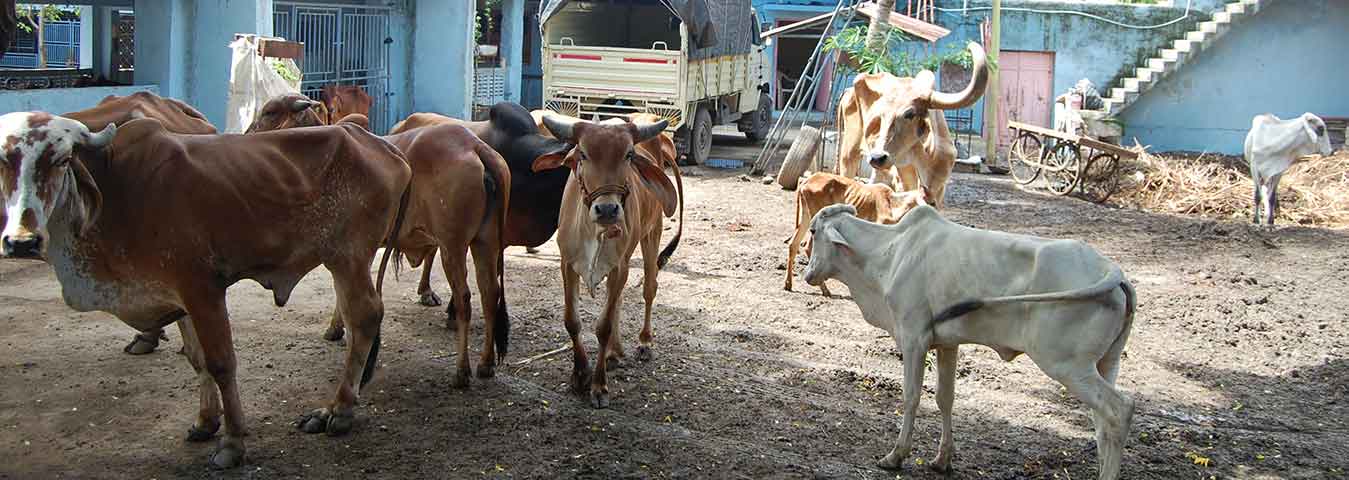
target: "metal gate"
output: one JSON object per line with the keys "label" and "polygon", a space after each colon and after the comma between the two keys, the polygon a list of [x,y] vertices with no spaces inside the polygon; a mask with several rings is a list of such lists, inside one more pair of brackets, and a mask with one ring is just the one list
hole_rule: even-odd
{"label": "metal gate", "polygon": [[390,45],[393,41],[390,29],[391,7],[276,1],[274,5],[273,25],[274,35],[305,44],[301,69],[302,73],[301,92],[312,99],[318,100],[323,86],[333,84],[361,86],[371,96],[370,127],[375,133],[385,133],[391,128],[393,121],[390,106],[394,92],[390,91]]}

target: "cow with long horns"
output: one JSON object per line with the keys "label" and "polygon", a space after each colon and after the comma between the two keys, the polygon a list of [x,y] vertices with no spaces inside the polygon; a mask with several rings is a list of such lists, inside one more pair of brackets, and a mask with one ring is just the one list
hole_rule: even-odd
{"label": "cow with long horns", "polygon": [[914,77],[898,77],[885,73],[859,75],[840,100],[837,118],[841,130],[839,174],[851,178],[858,176],[861,161],[865,159],[873,169],[872,183],[886,184],[896,189],[892,168],[897,168],[903,191],[917,190],[921,186],[929,191],[936,207],[944,206],[944,188],[955,162],[956,150],[942,110],[963,109],[976,103],[983,94],[989,78],[984,49],[972,42],[967,46],[973,58],[972,80],[961,92],[949,93],[936,90],[934,73],[924,70]]}

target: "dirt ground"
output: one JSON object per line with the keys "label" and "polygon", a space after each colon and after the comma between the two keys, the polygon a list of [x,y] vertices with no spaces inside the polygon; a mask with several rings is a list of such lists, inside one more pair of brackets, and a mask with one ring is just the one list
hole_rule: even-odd
{"label": "dirt ground", "polygon": [[[179,350],[178,331],[151,356],[132,357],[120,351],[133,332],[108,314],[71,312],[63,303],[50,266],[25,260],[0,263],[0,478],[887,478],[898,476],[872,466],[898,436],[901,364],[891,339],[865,323],[842,285],[831,286],[843,298],[827,299],[798,279],[796,292],[782,290],[786,239],[792,231],[793,194],[738,177],[742,171],[691,169],[685,180],[688,210],[685,240],[661,276],[654,321],[655,360],[628,364],[611,376],[611,407],[600,411],[568,392],[569,356],[557,356],[522,365],[515,363],[565,344],[557,247],[550,242],[536,255],[512,247],[507,258],[508,299],[513,322],[510,356],[496,378],[452,389],[453,361],[444,310],[415,304],[416,270],[388,283],[380,369],[362,395],[354,433],[338,438],[301,434],[290,422],[331,397],[345,347],[320,339],[334,301],[330,278],[321,268],[303,280],[286,308],[273,307],[270,294],[250,281],[230,290],[242,396],[250,433],[246,465],[228,473],[211,472],[204,465],[215,444],[184,441],[198,402],[195,378]],[[1349,365],[1345,358],[1349,327],[1349,235],[1302,227],[1265,231],[1246,225],[1114,209],[1020,190],[1006,177],[956,174],[948,190],[946,216],[970,226],[1086,241],[1123,265],[1140,294],[1139,311],[1118,383],[1139,404],[1124,458],[1124,478],[1342,478],[1349,469]],[[955,408],[957,452],[953,478],[1084,479],[1097,475],[1090,421],[1081,404],[1024,358],[1005,364],[988,348],[967,346],[960,361]],[[915,456],[898,478],[943,478],[915,462],[935,454],[940,428],[929,373],[918,423]],[[642,313],[639,266],[626,288],[622,336],[632,353]],[[580,310],[588,332],[602,305],[586,297]],[[752,156],[752,148],[728,148],[713,156]],[[475,317],[473,345],[481,343],[481,320]],[[447,293],[443,272],[435,272],[436,289]]]}

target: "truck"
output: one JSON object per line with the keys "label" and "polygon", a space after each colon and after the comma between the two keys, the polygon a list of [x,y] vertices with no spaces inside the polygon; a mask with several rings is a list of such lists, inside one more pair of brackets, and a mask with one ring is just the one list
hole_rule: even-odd
{"label": "truck", "polygon": [[652,113],[667,120],[670,133],[686,163],[704,164],[710,152],[713,126],[734,123],[750,141],[760,141],[771,129],[773,104],[770,92],[770,62],[760,35],[760,24],[750,0],[547,0],[540,11],[544,109],[588,120],[616,117],[634,113]]}

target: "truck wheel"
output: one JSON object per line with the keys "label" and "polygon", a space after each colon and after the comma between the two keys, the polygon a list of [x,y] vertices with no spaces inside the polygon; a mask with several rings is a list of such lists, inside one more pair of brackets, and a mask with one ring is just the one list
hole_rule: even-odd
{"label": "truck wheel", "polygon": [[711,117],[706,108],[700,106],[695,114],[694,121],[688,133],[688,162],[697,165],[703,165],[710,154],[713,135],[713,127]]}
{"label": "truck wheel", "polygon": [[751,113],[752,117],[751,121],[747,125],[749,128],[742,130],[746,137],[751,142],[758,142],[767,136],[772,125],[772,114],[773,104],[771,99],[765,92],[760,98],[757,110]]}

